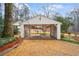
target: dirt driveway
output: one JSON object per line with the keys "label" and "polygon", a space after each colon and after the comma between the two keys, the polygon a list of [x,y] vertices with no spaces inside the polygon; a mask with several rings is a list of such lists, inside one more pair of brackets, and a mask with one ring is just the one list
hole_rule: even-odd
{"label": "dirt driveway", "polygon": [[62,41],[58,40],[41,40],[43,39],[39,40],[38,39],[36,40],[37,39],[33,40],[28,40],[30,39],[26,40],[27,39],[23,40],[22,44],[18,47],[5,54],[7,56],[58,56],[67,55],[67,56],[71,55],[69,56],[76,55],[76,56],[79,55],[79,46],[74,44]]}

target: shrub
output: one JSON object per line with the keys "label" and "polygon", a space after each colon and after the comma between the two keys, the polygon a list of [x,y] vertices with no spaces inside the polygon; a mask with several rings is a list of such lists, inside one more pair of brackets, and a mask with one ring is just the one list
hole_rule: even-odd
{"label": "shrub", "polygon": [[64,35],[62,33],[61,38],[64,38]]}
{"label": "shrub", "polygon": [[19,30],[18,32],[19,29],[18,28],[14,28],[14,33],[15,35],[18,34]]}
{"label": "shrub", "polygon": [[13,40],[17,40],[13,37],[8,37],[4,38],[4,39],[10,42],[15,41]]}
{"label": "shrub", "polygon": [[0,37],[1,39],[1,35],[0,33]]}
{"label": "shrub", "polygon": [[16,40],[14,37],[6,37],[0,40],[0,46],[4,46],[6,44]]}
{"label": "shrub", "polygon": [[2,33],[1,37],[4,38],[10,37],[10,35],[5,35]]}
{"label": "shrub", "polygon": [[0,40],[0,46],[2,46],[8,43],[8,41],[6,40]]}

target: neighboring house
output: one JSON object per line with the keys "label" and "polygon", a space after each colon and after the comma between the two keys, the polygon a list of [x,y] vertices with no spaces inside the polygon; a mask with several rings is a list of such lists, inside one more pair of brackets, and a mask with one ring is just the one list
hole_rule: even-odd
{"label": "neighboring house", "polygon": [[37,31],[40,32],[38,31],[46,32],[46,31],[50,32],[50,35],[48,36],[56,37],[54,38],[61,39],[61,23],[57,21],[53,20],[50,19],[44,16],[40,15],[33,17],[27,20],[28,21],[20,22],[21,21],[14,23],[15,24],[13,25],[18,27],[20,32],[20,36],[23,38],[29,36],[31,36],[31,31],[34,31],[32,30]]}

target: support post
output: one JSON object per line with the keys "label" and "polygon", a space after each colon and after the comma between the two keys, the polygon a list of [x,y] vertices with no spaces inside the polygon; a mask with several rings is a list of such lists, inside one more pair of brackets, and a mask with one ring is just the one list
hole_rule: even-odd
{"label": "support post", "polygon": [[22,34],[20,34],[22,39],[23,37],[24,39],[24,25],[22,24],[20,28],[20,33]]}
{"label": "support post", "polygon": [[52,32],[51,27],[50,25],[50,38],[52,36]]}
{"label": "support post", "polygon": [[30,24],[29,26],[29,37],[30,35]]}
{"label": "support post", "polygon": [[61,25],[59,24],[57,24],[57,39],[61,39],[61,27],[60,29]]}

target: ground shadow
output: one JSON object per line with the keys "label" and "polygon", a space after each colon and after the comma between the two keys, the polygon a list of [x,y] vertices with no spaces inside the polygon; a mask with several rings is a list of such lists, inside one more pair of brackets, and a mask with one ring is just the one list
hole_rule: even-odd
{"label": "ground shadow", "polygon": [[26,37],[23,39],[28,40],[56,40],[56,38],[52,36],[51,37],[49,36],[29,36],[31,37]]}

